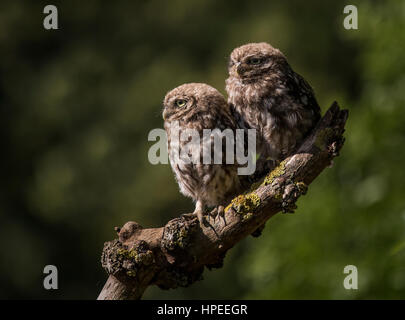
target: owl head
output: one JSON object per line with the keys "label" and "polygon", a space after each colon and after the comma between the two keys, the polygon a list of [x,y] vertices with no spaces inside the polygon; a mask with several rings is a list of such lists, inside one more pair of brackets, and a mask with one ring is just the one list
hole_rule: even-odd
{"label": "owl head", "polygon": [[263,74],[270,72],[272,69],[277,67],[281,64],[286,63],[286,59],[281,51],[264,42],[259,43],[251,43],[243,45],[234,49],[230,56],[228,68],[229,76],[239,78],[243,80],[256,78]]}
{"label": "owl head", "polygon": [[226,100],[220,92],[214,88],[204,83],[188,83],[179,86],[168,92],[165,97],[163,103],[164,107],[163,112],[163,119],[166,121],[173,121],[192,117],[205,112],[215,112],[215,109],[222,108],[227,105]]}

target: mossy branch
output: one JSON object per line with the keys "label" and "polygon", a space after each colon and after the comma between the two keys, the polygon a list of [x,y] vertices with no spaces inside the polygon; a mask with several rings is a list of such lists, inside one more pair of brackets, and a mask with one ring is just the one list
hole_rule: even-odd
{"label": "mossy branch", "polygon": [[200,279],[205,268],[220,268],[227,251],[244,238],[250,235],[275,214],[279,212],[292,212],[296,207],[295,203],[300,196],[306,193],[308,185],[327,167],[331,164],[332,159],[337,156],[344,142],[343,133],[348,114],[348,110],[341,110],[335,101],[313,131],[305,140],[296,153],[283,161],[259,183],[255,183],[248,192],[235,198],[226,208],[224,217],[210,222],[211,226],[200,228],[197,218],[189,219],[181,217],[171,220],[163,227],[146,229],[134,222],[127,222],[121,229],[117,229],[118,239],[105,243],[102,258],[102,265],[109,275],[108,280],[97,299],[140,299],[148,286],[155,285],[165,289],[187,286]]}

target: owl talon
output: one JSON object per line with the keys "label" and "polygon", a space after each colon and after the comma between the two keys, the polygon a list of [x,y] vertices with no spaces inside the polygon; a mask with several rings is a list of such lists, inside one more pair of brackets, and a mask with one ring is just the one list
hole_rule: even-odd
{"label": "owl talon", "polygon": [[206,227],[210,226],[210,224],[204,216],[193,212],[194,213],[189,213],[181,214],[180,217],[186,220],[192,220],[196,218],[197,217],[199,221],[199,223],[201,227],[205,226]]}
{"label": "owl talon", "polygon": [[[201,228],[205,227],[209,227],[210,225],[209,218],[208,219],[206,218],[202,215],[200,216],[198,216],[198,218],[200,225]],[[209,217],[209,215],[207,216]]]}
{"label": "owl talon", "polygon": [[216,207],[209,213],[208,217],[213,219],[214,224],[217,223],[217,217],[218,219],[222,217],[224,220],[224,207],[221,205],[220,205]]}
{"label": "owl talon", "polygon": [[210,226],[209,222],[207,220],[204,216],[203,214],[204,212],[204,207],[201,201],[197,201],[195,211],[194,209],[194,213],[197,217],[199,221],[200,225],[201,228]]}
{"label": "owl talon", "polygon": [[219,220],[221,217],[224,221],[225,223],[225,219],[224,212],[225,214],[224,207],[225,206],[220,205],[218,207],[218,212],[217,216]]}

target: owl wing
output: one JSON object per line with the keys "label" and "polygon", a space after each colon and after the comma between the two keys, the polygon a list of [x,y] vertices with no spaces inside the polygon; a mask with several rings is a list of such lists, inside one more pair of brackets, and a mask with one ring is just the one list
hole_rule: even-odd
{"label": "owl wing", "polygon": [[314,92],[312,88],[309,84],[302,76],[295,72],[290,69],[287,75],[287,80],[286,87],[289,88],[290,95],[298,102],[301,104],[304,109],[311,111],[313,118],[313,123],[317,123],[321,115],[321,111],[319,105],[316,100]]}

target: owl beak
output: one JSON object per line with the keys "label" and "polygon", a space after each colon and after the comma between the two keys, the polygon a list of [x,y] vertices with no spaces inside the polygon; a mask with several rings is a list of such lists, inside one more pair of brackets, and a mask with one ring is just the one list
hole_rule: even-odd
{"label": "owl beak", "polygon": [[241,63],[239,63],[235,65],[235,76],[241,77],[243,73],[244,70],[243,69],[241,65]]}
{"label": "owl beak", "polygon": [[230,76],[235,77],[239,77],[238,72],[237,74],[237,69],[240,63],[237,63],[233,65],[230,69]]}
{"label": "owl beak", "polygon": [[167,114],[167,112],[165,108],[162,113],[163,120],[166,120]]}

